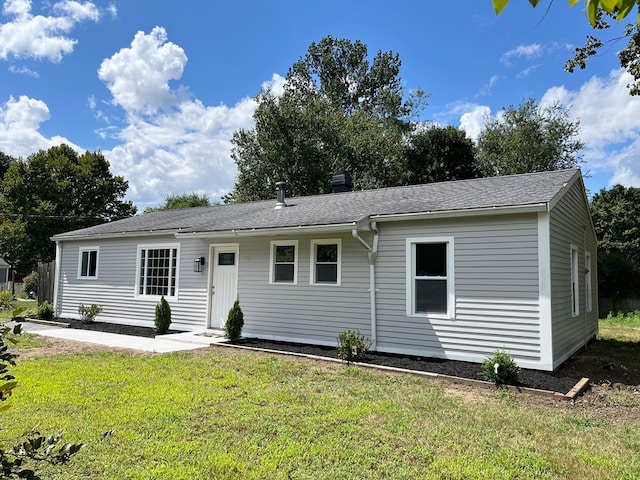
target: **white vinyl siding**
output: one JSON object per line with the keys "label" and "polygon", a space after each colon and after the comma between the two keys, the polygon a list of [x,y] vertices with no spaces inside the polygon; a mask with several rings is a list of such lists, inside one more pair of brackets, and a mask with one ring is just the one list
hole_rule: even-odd
{"label": "white vinyl siding", "polygon": [[98,269],[99,247],[87,247],[79,249],[78,262],[78,279],[89,279],[94,280],[98,278]]}
{"label": "white vinyl siding", "polygon": [[270,262],[269,283],[276,284],[297,284],[298,270],[298,240],[283,240],[281,241],[271,241],[270,256]]}
{"label": "white vinyl siding", "polygon": [[[559,365],[597,333],[598,320],[597,307],[597,281],[591,284],[593,307],[591,311],[580,309],[579,315],[574,315],[572,304],[572,264],[570,252],[572,245],[580,251],[596,252],[597,243],[592,226],[587,202],[579,179],[572,184],[550,212],[550,249],[551,295],[553,358],[554,368]],[[579,255],[577,261],[578,305],[586,305],[585,275],[580,274],[585,271],[584,255]],[[593,279],[597,278],[597,268],[594,255],[592,270]]]}
{"label": "white vinyl siding", "polygon": [[341,282],[342,243],[340,239],[335,239],[317,240],[311,240],[310,257],[311,258],[310,271],[311,276],[310,281],[312,285],[334,285],[339,286]]}
{"label": "white vinyl siding", "polygon": [[[60,263],[60,283],[58,289],[58,316],[78,319],[77,307],[81,304],[87,305],[98,304],[102,306],[101,321],[154,327],[154,311],[160,297],[137,295],[137,252],[139,239],[131,238],[107,239],[93,242],[75,241],[61,242],[61,254],[57,259]],[[182,259],[178,264],[179,289],[176,297],[168,298],[172,311],[172,328],[190,330],[202,329],[206,327],[207,291],[207,274],[193,272],[193,259],[208,254],[208,243],[198,239],[183,239],[180,244],[179,252]],[[77,278],[79,248],[99,247],[99,279],[89,282]],[[175,245],[175,238],[171,236],[157,236],[147,238],[147,244]]]}
{"label": "white vinyl siding", "polygon": [[[270,271],[270,241],[263,237],[233,239],[240,243],[240,252],[238,293],[245,320],[243,335],[279,340],[304,342],[325,345],[335,346],[337,336],[346,329],[357,329],[370,338],[370,311],[369,270],[367,253],[361,244],[353,239],[350,231],[339,236],[334,233],[326,239],[333,241],[338,237],[341,241],[341,273],[340,288],[322,288],[312,284],[311,261],[302,261],[298,263],[297,285],[274,283],[269,284],[264,280]],[[299,258],[310,259],[312,241],[325,240],[315,235],[302,235],[297,238]],[[283,243],[290,244],[290,240]]]}
{"label": "white vinyl siding", "polygon": [[[480,362],[498,348],[510,351],[522,366],[534,367],[540,364],[540,317],[537,214],[522,214],[466,218],[379,223],[380,237],[376,268],[377,306],[377,350],[382,351]],[[451,240],[452,272],[455,280],[452,310],[450,317],[407,315],[407,241],[423,238]]]}
{"label": "white vinyl siding", "polygon": [[453,314],[453,307],[455,303],[455,288],[453,271],[454,261],[453,257],[454,247],[454,241],[452,237],[422,237],[420,238],[407,238],[406,243],[407,298],[406,309],[407,315],[427,316],[434,318],[451,318]]}

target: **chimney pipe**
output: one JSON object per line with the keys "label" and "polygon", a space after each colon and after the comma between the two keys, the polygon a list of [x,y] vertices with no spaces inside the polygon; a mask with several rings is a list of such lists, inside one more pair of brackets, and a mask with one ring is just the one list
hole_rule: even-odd
{"label": "chimney pipe", "polygon": [[333,193],[339,193],[348,192],[352,191],[353,187],[353,181],[351,176],[349,172],[344,170],[340,170],[332,177],[331,184]]}
{"label": "chimney pipe", "polygon": [[287,206],[285,201],[286,195],[286,183],[282,181],[276,183],[277,202],[275,208],[275,209],[279,209],[284,208]]}

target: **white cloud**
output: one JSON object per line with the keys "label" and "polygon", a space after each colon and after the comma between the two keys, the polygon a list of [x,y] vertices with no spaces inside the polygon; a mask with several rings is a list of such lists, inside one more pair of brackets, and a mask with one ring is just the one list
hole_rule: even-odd
{"label": "white cloud", "polygon": [[13,73],[27,75],[35,78],[39,78],[39,73],[36,71],[31,70],[29,67],[25,66],[21,67],[17,67],[13,65],[9,66],[9,71]]}
{"label": "white cloud", "polygon": [[[188,58],[182,48],[168,41],[167,33],[162,27],[156,27],[148,34],[137,32],[129,48],[124,48],[103,62],[98,73],[112,93],[112,102],[125,110],[127,124],[121,128],[110,127],[100,130],[97,134],[117,139],[120,143],[109,151],[102,151],[111,163],[113,172],[126,178],[130,185],[128,196],[140,209],[161,204],[167,195],[194,192],[208,195],[214,202],[229,191],[235,182],[236,168],[230,154],[232,133],[241,128],[252,128],[256,103],[250,98],[243,99],[233,106],[206,106],[200,101],[170,88],[169,81],[181,79]],[[283,78],[276,74],[262,86],[277,92],[282,90]],[[95,107],[95,99],[90,103]]]}
{"label": "white cloud", "polygon": [[461,115],[460,120],[460,127],[466,132],[467,136],[475,141],[478,137],[485,125],[487,117],[492,113],[490,107],[482,105],[475,105],[473,106],[468,106],[472,109]]}
{"label": "white cloud", "polygon": [[501,63],[506,65],[510,65],[512,58],[524,58],[529,59],[536,58],[542,55],[543,51],[543,47],[539,44],[532,44],[530,45],[521,45],[504,53],[500,59]]}
{"label": "white cloud", "polygon": [[48,121],[50,117],[49,109],[43,101],[23,96],[16,99],[12,97],[5,103],[0,105],[0,151],[16,157],[26,157],[41,149],[47,149],[52,146],[66,143],[79,150],[79,148],[65,138],[57,136],[48,139],[39,132],[40,126],[43,122]]}
{"label": "white cloud", "polygon": [[69,33],[77,23],[87,20],[99,21],[100,13],[96,6],[90,2],[83,3],[67,0],[53,4],[53,8],[59,15],[44,16],[32,14],[30,0],[5,0],[3,7],[3,16],[12,18],[9,22],[0,24],[0,59],[19,58],[29,58],[46,59],[53,62],[59,62],[63,56],[71,53],[77,41],[65,35]]}
{"label": "white cloud", "polygon": [[136,34],[129,48],[124,48],[109,58],[103,61],[98,71],[99,76],[107,85],[113,96],[113,103],[121,106],[128,112],[134,114],[151,114],[162,108],[168,108],[176,102],[176,94],[169,87],[169,80],[177,80],[181,78],[187,58],[182,48],[172,43],[167,41],[167,33],[163,27],[155,27],[148,35],[141,31]]}

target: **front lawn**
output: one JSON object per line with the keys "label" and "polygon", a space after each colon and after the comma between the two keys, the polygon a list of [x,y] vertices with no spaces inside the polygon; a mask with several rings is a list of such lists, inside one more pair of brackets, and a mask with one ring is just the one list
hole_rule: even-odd
{"label": "front lawn", "polygon": [[64,431],[67,441],[88,443],[68,466],[46,469],[43,478],[74,479],[343,479],[432,478],[469,479],[640,478],[640,409],[636,406],[620,410],[574,407],[567,403],[457,385],[406,375],[392,375],[336,364],[214,347],[201,351],[161,355],[138,355],[115,353],[61,355],[22,360],[12,369],[21,384],[10,401],[14,406],[3,414],[4,439],[37,424],[44,433]]}

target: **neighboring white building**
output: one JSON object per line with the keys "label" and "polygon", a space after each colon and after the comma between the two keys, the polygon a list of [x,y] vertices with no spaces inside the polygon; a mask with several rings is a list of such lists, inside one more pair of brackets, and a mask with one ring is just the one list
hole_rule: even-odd
{"label": "neighboring white building", "polygon": [[10,289],[8,284],[10,280],[10,265],[2,258],[0,258],[0,291],[3,290]]}
{"label": "neighboring white building", "polygon": [[153,326],[154,309],[162,294],[171,303],[173,327],[191,330],[220,329],[237,295],[245,317],[244,336],[335,346],[338,333],[355,328],[374,340],[373,350],[479,362],[499,348],[510,351],[522,367],[552,371],[598,333],[596,239],[580,170],[558,171],[292,198],[150,213],[54,236],[57,246],[55,310],[59,317],[77,317],[78,304],[102,304],[101,321]]}

